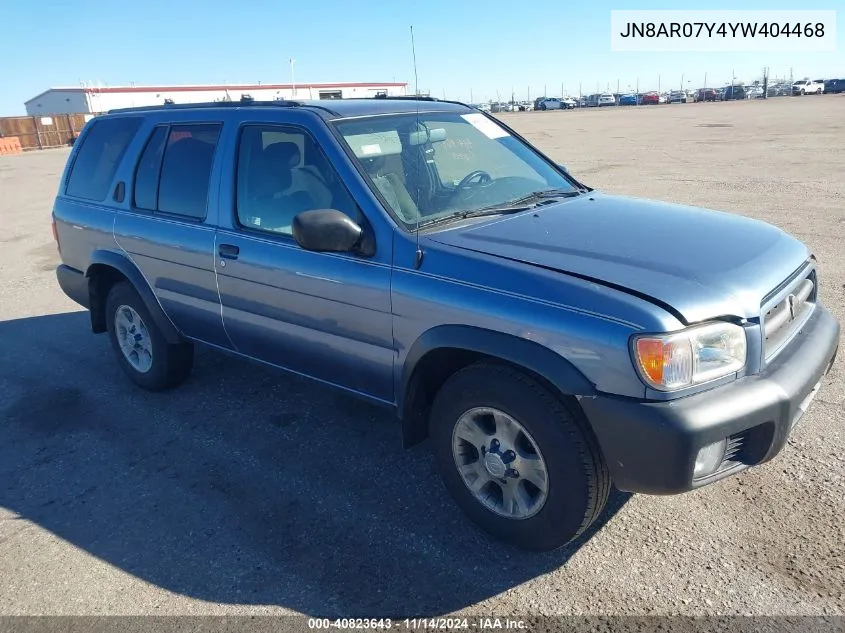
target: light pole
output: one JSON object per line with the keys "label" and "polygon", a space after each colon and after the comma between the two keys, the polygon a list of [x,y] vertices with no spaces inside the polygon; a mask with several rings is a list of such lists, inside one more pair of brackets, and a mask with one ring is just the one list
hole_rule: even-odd
{"label": "light pole", "polygon": [[294,67],[296,60],[292,58],[289,59],[291,77],[292,91],[292,97],[296,99],[296,87],[294,71]]}

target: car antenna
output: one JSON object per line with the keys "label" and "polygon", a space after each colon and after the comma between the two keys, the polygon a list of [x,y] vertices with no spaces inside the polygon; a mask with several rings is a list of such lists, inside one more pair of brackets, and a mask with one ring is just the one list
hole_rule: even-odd
{"label": "car antenna", "polygon": [[[421,266],[423,258],[423,253],[420,247],[419,236],[419,227],[422,219],[418,216],[415,228],[415,238],[416,246],[414,268],[418,270]],[[414,76],[414,84],[415,96],[419,98],[417,65],[416,60],[413,26],[411,24],[410,29]],[[420,111],[419,104],[419,100],[416,103],[416,115],[415,128],[419,128],[419,115]],[[419,178],[416,178],[417,190],[417,200],[419,200]]]}

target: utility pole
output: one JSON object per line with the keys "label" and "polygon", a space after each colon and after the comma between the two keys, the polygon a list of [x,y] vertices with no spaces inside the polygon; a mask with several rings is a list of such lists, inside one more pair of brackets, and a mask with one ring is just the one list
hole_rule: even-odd
{"label": "utility pole", "polygon": [[680,88],[682,92],[684,89],[684,75],[682,72],[681,81],[681,86]]}
{"label": "utility pole", "polygon": [[473,97],[473,92],[471,87],[470,90],[470,103],[472,104],[474,102]]}
{"label": "utility pole", "polygon": [[547,95],[547,86],[548,85],[544,84],[543,97],[546,97]]}
{"label": "utility pole", "polygon": [[295,59],[291,58],[289,59],[290,67],[291,78],[292,90],[292,96],[295,100],[296,96],[296,87],[294,71]]}
{"label": "utility pole", "polygon": [[707,72],[705,72],[704,77],[704,88],[706,91],[707,85]]}
{"label": "utility pole", "polygon": [[583,83],[579,82],[579,106],[580,104],[580,100],[581,100],[583,95],[582,88],[582,84]]}
{"label": "utility pole", "polygon": [[561,87],[560,98],[563,98],[564,94],[564,85],[562,81],[561,83]]}

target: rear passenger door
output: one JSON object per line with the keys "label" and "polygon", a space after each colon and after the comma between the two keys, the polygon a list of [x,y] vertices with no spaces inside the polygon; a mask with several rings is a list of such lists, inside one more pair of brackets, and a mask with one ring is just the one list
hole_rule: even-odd
{"label": "rear passenger door", "polygon": [[[307,252],[290,235],[294,215],[312,208],[335,208],[367,226],[367,220],[324,151],[325,147],[306,127],[289,123],[270,124],[244,122],[235,136],[231,175],[223,177],[216,259],[224,326],[238,352],[384,401],[392,401],[394,351],[390,303],[391,239],[376,240],[376,255],[369,258],[350,253]],[[292,113],[293,122],[306,115]]]}
{"label": "rear passenger door", "polygon": [[123,209],[117,213],[114,228],[115,241],[137,265],[156,295],[165,312],[180,332],[188,337],[226,348],[231,347],[223,327],[214,268],[214,214],[209,218],[208,209],[215,208],[220,168],[218,147],[223,123],[213,121],[201,122],[158,121],[148,127],[140,154],[134,166]]}

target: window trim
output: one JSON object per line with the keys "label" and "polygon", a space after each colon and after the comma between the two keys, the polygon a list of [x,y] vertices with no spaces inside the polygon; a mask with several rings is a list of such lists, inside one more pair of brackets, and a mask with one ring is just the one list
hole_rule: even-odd
{"label": "window trim", "polygon": [[[96,204],[107,204],[114,189],[112,186],[123,162],[126,158],[128,150],[143,127],[144,119],[139,116],[117,116],[112,117],[103,116],[92,119],[86,126],[85,133],[76,141],[72,159],[69,164],[61,187],[62,195],[68,198]],[[105,121],[128,121],[138,121],[138,126],[115,161],[115,167],[103,197],[98,199],[80,196],[68,192],[69,185],[75,168],[86,143],[89,139],[94,128]]]}
{"label": "window trim", "polygon": [[254,226],[245,225],[241,222],[238,205],[238,182],[240,170],[240,159],[243,133],[246,128],[253,127],[264,129],[278,129],[286,133],[299,133],[310,138],[314,145],[334,172],[336,177],[357,209],[361,222],[361,227],[365,232],[370,230],[365,213],[336,168],[325,152],[321,144],[306,126],[294,123],[280,122],[267,122],[245,121],[240,124],[236,134],[233,158],[232,185],[232,197],[230,211],[230,217],[233,230],[244,234],[282,240],[286,243],[290,242],[301,249],[292,234],[271,231]]}
{"label": "window trim", "polygon": [[[132,195],[129,210],[137,214],[187,222],[194,224],[202,224],[206,222],[209,216],[209,202],[211,197],[212,181],[215,170],[215,164],[218,159],[218,152],[223,138],[224,122],[219,120],[208,120],[206,121],[168,121],[156,122],[150,131],[143,148],[138,155],[133,172]],[[200,217],[159,210],[160,185],[162,174],[163,162],[168,149],[167,143],[173,128],[197,127],[195,126],[215,126],[219,128],[211,163],[209,174],[204,215]],[[142,158],[157,129],[162,127],[167,129],[167,134],[165,138],[165,147],[159,160],[157,168],[156,189],[156,209],[152,210],[139,207],[135,204],[135,193],[137,182],[137,173]]]}

